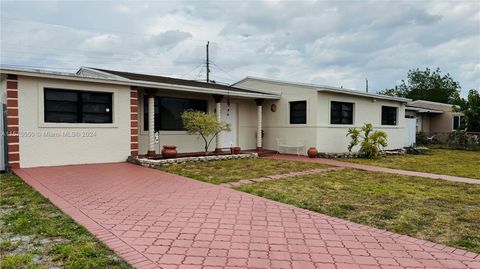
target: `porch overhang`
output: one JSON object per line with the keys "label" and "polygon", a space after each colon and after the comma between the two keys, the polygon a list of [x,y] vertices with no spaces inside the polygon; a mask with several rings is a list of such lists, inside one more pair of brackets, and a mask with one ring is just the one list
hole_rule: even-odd
{"label": "porch overhang", "polygon": [[237,92],[225,90],[213,89],[198,87],[183,86],[177,85],[158,83],[140,83],[136,82],[131,84],[133,86],[145,88],[154,88],[160,90],[171,90],[179,92],[202,93],[200,94],[216,95],[227,96],[248,99],[270,99],[275,100],[280,99],[280,95],[276,95],[259,93],[249,93]]}

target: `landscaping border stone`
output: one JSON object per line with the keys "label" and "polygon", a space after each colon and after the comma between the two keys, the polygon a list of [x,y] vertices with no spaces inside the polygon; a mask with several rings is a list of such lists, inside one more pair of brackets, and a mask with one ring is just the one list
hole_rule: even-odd
{"label": "landscaping border stone", "polygon": [[198,162],[213,161],[224,160],[241,159],[245,159],[258,158],[258,153],[242,153],[244,154],[224,155],[213,155],[207,156],[189,157],[185,157],[166,159],[151,159],[140,157],[132,157],[130,156],[127,160],[128,162],[146,167],[151,167],[169,165],[185,163],[192,162]]}
{"label": "landscaping border stone", "polygon": [[[323,158],[333,159],[340,158],[360,158],[362,157],[360,153],[356,152],[351,152],[335,153],[323,152],[319,152],[317,155],[318,157]],[[403,155],[407,152],[406,151],[405,149],[400,149],[396,150],[385,150],[380,152],[380,156],[395,155]]]}

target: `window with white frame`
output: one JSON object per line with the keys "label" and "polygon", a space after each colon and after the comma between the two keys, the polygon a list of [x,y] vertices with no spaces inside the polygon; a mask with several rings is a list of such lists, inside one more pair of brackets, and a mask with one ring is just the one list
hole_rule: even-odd
{"label": "window with white frame", "polygon": [[289,102],[289,120],[290,124],[306,124],[307,122],[307,106],[306,101],[293,101]]}
{"label": "window with white frame", "polygon": [[382,108],[381,121],[382,125],[397,125],[397,107],[386,106],[382,106]]}
{"label": "window with white frame", "polygon": [[48,88],[44,88],[44,121],[48,123],[89,123],[98,124],[113,123],[112,102],[113,93],[103,92],[83,91],[64,89]]}
{"label": "window with white frame", "polygon": [[[154,103],[154,109],[155,119],[154,126],[155,132],[160,131],[180,131],[185,130],[181,116],[184,111],[189,110],[200,111],[206,113],[208,112],[208,104],[207,100],[192,99],[168,97],[155,96]],[[145,95],[144,100],[144,131],[149,131],[148,120],[148,99]]]}
{"label": "window with white frame", "polygon": [[330,122],[332,124],[353,124],[353,108],[354,104],[353,103],[343,102],[332,101],[331,103]]}
{"label": "window with white frame", "polygon": [[454,115],[453,118],[453,129],[455,130],[460,129],[461,123],[461,116],[459,115]]}

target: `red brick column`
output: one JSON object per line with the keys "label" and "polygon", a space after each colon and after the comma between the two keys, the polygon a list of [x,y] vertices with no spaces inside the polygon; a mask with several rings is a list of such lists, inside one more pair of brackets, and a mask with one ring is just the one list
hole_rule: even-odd
{"label": "red brick column", "polygon": [[19,122],[18,99],[18,79],[17,75],[12,75],[8,74],[7,77],[7,130],[8,156],[8,164],[11,168],[15,169],[20,167],[20,160],[19,129]]}
{"label": "red brick column", "polygon": [[131,156],[138,156],[138,92],[136,87],[131,87],[130,94],[130,98],[131,120]]}

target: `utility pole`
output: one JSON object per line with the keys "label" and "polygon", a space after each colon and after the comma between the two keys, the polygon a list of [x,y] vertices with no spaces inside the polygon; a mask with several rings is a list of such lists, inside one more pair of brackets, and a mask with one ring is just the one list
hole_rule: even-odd
{"label": "utility pole", "polygon": [[369,90],[368,87],[368,79],[366,79],[366,90],[367,94]]}
{"label": "utility pole", "polygon": [[209,67],[209,41],[207,41],[206,50],[206,83],[209,83],[210,82],[209,77],[210,70]]}

